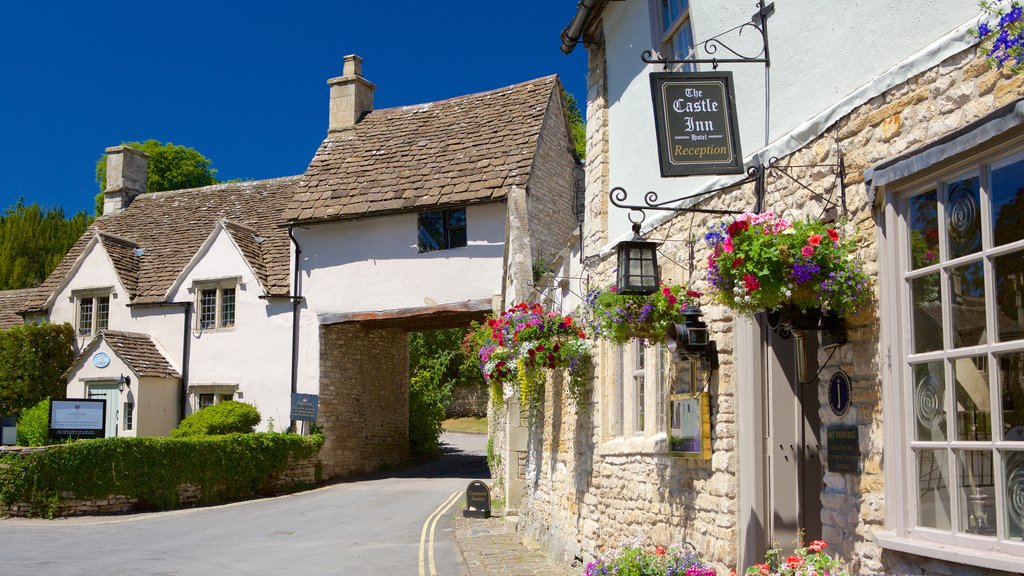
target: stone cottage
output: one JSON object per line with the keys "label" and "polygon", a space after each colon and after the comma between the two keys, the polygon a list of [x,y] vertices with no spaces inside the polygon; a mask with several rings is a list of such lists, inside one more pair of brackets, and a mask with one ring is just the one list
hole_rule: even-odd
{"label": "stone cottage", "polygon": [[[718,352],[719,366],[670,353],[662,346],[596,344],[589,402],[577,410],[557,377],[549,381],[543,405],[528,410],[511,403],[495,431],[511,502],[518,502],[519,528],[562,557],[588,560],[640,535],[657,544],[689,543],[726,571],[758,563],[773,540],[790,551],[800,542],[823,537],[860,574],[1004,574],[1024,572],[1024,514],[1020,505],[1024,474],[1024,321],[1024,229],[1017,214],[1024,192],[1024,78],[989,67],[968,31],[981,20],[975,1],[922,4],[880,0],[839,5],[797,1],[774,5],[670,0],[582,1],[562,37],[564,51],[588,50],[586,209],[581,246],[570,246],[543,297],[559,300],[563,313],[578,308],[587,289],[615,284],[616,245],[630,237],[627,205],[646,207],[641,236],[659,242],[660,278],[707,293],[705,235],[713,225],[736,217],[696,210],[770,211],[790,217],[837,218],[872,280],[873,302],[846,319],[846,343],[835,348],[827,331],[790,332],[771,328],[764,314],[739,314],[704,297],[700,305]],[[666,71],[732,72],[744,169],[764,167],[763,176],[665,176],[659,157],[651,74]],[[678,454],[670,440],[678,433],[677,404],[707,402],[708,452]],[[684,211],[657,212],[651,205],[671,199]],[[840,391],[829,398],[835,376]]]}

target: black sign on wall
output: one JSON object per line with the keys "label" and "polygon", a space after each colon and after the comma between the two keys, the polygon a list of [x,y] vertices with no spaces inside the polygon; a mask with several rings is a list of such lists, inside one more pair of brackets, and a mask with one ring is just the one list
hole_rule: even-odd
{"label": "black sign on wall", "polygon": [[661,172],[664,177],[678,176],[744,173],[744,169],[736,113],[731,71],[715,72],[664,72],[650,74]]}
{"label": "black sign on wall", "polygon": [[859,474],[861,457],[859,443],[859,429],[855,426],[832,426],[827,429],[827,457],[828,471],[836,473],[842,473]]}

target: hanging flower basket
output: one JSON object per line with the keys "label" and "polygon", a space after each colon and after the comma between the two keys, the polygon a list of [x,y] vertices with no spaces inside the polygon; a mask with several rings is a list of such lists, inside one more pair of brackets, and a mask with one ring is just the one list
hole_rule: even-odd
{"label": "hanging flower basket", "polygon": [[568,391],[578,406],[584,402],[587,372],[590,362],[590,349],[585,331],[572,317],[546,311],[539,303],[520,303],[484,323],[474,325],[464,341],[464,351],[473,351],[478,357],[485,379],[492,384],[492,390],[496,398],[502,398],[517,390],[524,405],[535,405],[542,401],[546,370],[566,370],[569,375]]}
{"label": "hanging flower basket", "polygon": [[744,213],[731,222],[715,224],[704,237],[710,248],[707,275],[711,297],[737,312],[751,314],[763,311],[780,312],[781,316],[796,317],[794,310],[829,312],[841,317],[847,316],[869,300],[868,279],[860,262],[854,258],[854,244],[841,236],[839,229],[823,222],[809,219],[794,221],[772,213],[756,214]]}
{"label": "hanging flower basket", "polygon": [[607,340],[622,345],[634,338],[643,340],[645,344],[663,341],[669,324],[684,321],[681,313],[684,308],[702,295],[698,292],[687,290],[683,286],[661,283],[659,290],[649,295],[624,295],[616,293],[614,286],[606,290],[592,290],[587,297],[588,324],[595,338]]}

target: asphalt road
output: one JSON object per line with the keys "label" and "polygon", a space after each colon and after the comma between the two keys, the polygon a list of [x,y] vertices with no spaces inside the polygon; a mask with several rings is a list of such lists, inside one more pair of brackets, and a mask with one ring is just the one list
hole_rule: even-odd
{"label": "asphalt road", "polygon": [[12,519],[0,520],[0,574],[6,576],[93,575],[265,575],[269,574],[340,575],[458,576],[462,572],[452,545],[453,518],[464,506],[464,491],[470,480],[487,478],[484,435],[445,434],[445,454],[437,460],[405,470],[329,485],[309,492],[221,506],[146,514],[49,520]]}

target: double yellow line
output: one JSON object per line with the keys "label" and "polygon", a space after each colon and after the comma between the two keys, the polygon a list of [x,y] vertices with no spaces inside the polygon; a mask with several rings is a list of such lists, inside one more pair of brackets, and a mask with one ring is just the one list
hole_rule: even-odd
{"label": "double yellow line", "polygon": [[437,576],[434,554],[434,537],[436,526],[439,520],[455,503],[461,494],[461,491],[456,491],[429,516],[424,523],[421,532],[419,551],[419,576]]}

